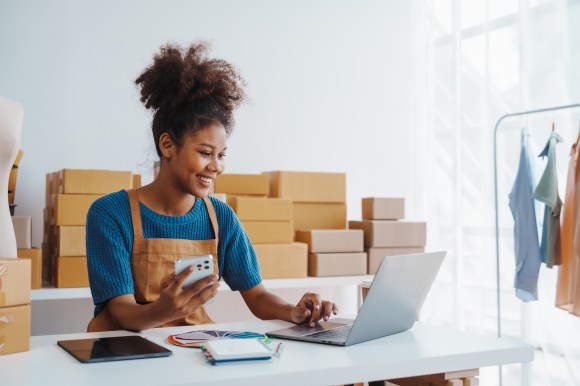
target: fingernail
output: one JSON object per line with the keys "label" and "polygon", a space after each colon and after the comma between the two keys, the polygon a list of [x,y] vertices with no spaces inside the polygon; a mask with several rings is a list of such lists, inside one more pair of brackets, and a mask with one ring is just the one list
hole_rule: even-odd
{"label": "fingernail", "polygon": [[317,303],[314,307],[315,309],[319,309],[320,307]]}

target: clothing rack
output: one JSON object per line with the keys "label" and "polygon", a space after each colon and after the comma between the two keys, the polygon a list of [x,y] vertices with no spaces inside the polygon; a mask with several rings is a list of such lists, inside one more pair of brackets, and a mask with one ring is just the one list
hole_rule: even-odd
{"label": "clothing rack", "polygon": [[501,337],[501,318],[500,295],[500,267],[499,230],[498,199],[498,188],[497,153],[497,136],[499,127],[502,121],[505,119],[517,116],[528,115],[574,108],[580,108],[580,103],[576,103],[574,104],[564,105],[532,110],[506,114],[499,118],[494,129],[494,181],[495,203],[495,228],[496,250],[496,269],[497,315],[497,325],[498,337]]}

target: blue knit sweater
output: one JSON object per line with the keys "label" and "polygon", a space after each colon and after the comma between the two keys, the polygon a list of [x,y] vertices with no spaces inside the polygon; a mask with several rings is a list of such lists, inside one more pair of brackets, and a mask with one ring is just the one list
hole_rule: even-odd
{"label": "blue knit sweater", "polygon": [[[134,293],[134,286],[130,263],[134,235],[127,191],[122,190],[103,197],[94,202],[88,212],[86,224],[86,237],[87,259],[90,287],[97,315],[111,298],[122,295]],[[261,282],[259,266],[255,252],[235,213],[226,203],[210,197],[215,209],[219,227],[218,262],[220,275],[232,290],[244,290],[252,288]],[[159,214],[140,204],[144,238],[167,238],[197,240],[214,239],[213,231],[204,200],[196,199],[193,207],[188,214],[180,216],[168,216]]]}

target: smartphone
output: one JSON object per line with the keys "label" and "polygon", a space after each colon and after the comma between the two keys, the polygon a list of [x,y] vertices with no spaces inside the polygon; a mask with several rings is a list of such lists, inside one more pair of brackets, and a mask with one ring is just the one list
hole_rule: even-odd
{"label": "smartphone", "polygon": [[185,288],[189,286],[193,283],[214,273],[213,256],[208,254],[208,255],[195,256],[187,257],[180,258],[175,261],[175,270],[176,276],[189,266],[193,265],[196,268],[191,273],[184,283],[182,288]]}

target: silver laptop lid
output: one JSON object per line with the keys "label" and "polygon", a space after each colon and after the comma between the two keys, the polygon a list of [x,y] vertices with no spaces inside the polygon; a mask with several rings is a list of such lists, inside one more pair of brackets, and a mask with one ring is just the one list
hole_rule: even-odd
{"label": "silver laptop lid", "polygon": [[393,256],[388,256],[384,258],[377,271],[364,301],[347,339],[346,345],[353,344],[404,331],[410,329],[418,318],[421,308],[447,252],[443,251]]}

